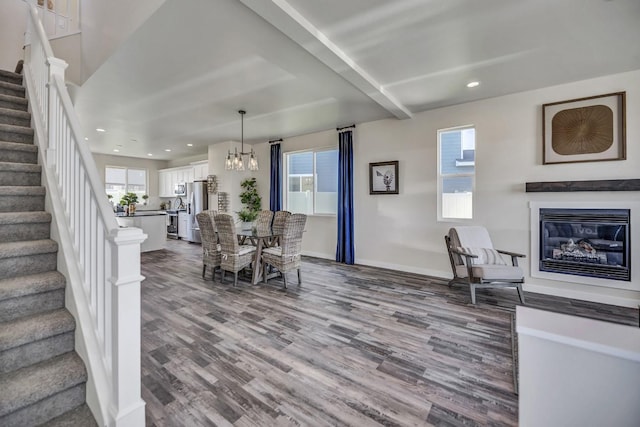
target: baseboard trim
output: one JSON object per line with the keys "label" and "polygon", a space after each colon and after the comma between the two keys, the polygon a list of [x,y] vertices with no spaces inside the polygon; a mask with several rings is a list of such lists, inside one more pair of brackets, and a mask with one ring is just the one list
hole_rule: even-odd
{"label": "baseboard trim", "polygon": [[428,269],[406,265],[402,265],[391,263],[387,263],[383,262],[364,259],[358,259],[356,263],[357,264],[393,270],[417,274],[444,279],[448,280],[452,278],[452,273],[438,270]]}

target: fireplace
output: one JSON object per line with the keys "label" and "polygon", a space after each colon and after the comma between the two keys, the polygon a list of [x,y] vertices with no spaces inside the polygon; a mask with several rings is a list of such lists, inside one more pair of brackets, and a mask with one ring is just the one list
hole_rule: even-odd
{"label": "fireplace", "polygon": [[631,281],[630,257],[630,209],[582,209],[540,208],[539,213],[539,271],[612,280]]}

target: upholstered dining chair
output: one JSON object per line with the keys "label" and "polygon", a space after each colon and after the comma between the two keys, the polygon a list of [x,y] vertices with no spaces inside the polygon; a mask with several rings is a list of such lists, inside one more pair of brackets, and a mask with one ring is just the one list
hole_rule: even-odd
{"label": "upholstered dining chair", "polygon": [[301,245],[303,232],[306,222],[307,216],[303,214],[292,214],[286,218],[280,238],[280,246],[267,248],[262,251],[263,273],[264,283],[267,283],[269,266],[275,267],[282,275],[284,288],[287,289],[286,272],[296,269],[298,274],[298,284],[301,285],[301,273],[300,269],[301,263]]}
{"label": "upholstered dining chair", "polygon": [[215,231],[215,226],[214,219],[215,211],[202,211],[195,216],[200,230],[203,254],[203,266],[202,277],[205,278],[206,270],[209,266],[212,270],[212,280],[215,280],[215,270],[220,267],[221,259],[221,247],[218,243]]}
{"label": "upholstered dining chair", "polygon": [[[450,287],[455,284],[464,284],[470,287],[471,298],[472,304],[476,305],[476,296],[475,292],[477,288],[492,288],[501,287],[516,288],[521,304],[525,304],[523,291],[524,275],[523,271],[518,265],[518,258],[526,256],[516,253],[494,249],[489,233],[485,227],[477,226],[461,226],[452,228],[445,237],[445,241],[454,277],[449,283]],[[507,263],[501,255],[506,255],[511,258],[511,264]]]}
{"label": "upholstered dining chair", "polygon": [[[288,211],[275,211],[272,225],[273,233],[279,235],[283,232],[286,219],[292,214]],[[279,237],[275,237],[270,244],[271,247],[279,243]]]}
{"label": "upholstered dining chair", "polygon": [[214,219],[218,232],[218,236],[221,247],[221,260],[220,267],[222,271],[222,277],[221,281],[224,282],[224,276],[226,271],[230,271],[234,273],[234,288],[237,284],[238,272],[250,265],[254,259],[254,254],[256,250],[256,246],[240,245],[238,242],[235,224],[232,216],[227,214],[216,214]]}

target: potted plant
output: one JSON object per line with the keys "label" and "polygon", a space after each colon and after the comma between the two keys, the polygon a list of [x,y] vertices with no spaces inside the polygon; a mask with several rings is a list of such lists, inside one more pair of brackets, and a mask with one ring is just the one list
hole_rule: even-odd
{"label": "potted plant", "polygon": [[138,195],[132,192],[128,192],[122,197],[120,201],[120,205],[124,206],[128,206],[128,205],[137,203],[138,201]]}
{"label": "potted plant", "polygon": [[237,212],[239,218],[243,223],[243,229],[250,229],[253,221],[255,221],[261,208],[261,198],[258,193],[256,179],[254,178],[249,178],[240,183],[243,190],[239,195],[241,203],[244,205],[243,209]]}
{"label": "potted plant", "polygon": [[142,197],[143,201],[143,203],[146,207],[149,198],[150,197],[146,194],[145,193]]}

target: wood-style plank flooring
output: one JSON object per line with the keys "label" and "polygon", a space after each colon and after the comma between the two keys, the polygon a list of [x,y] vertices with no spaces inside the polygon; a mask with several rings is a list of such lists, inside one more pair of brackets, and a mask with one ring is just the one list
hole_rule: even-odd
{"label": "wood-style plank flooring", "polygon": [[[418,275],[360,266],[347,266],[315,258],[304,258],[302,287],[297,287],[295,273],[291,273],[288,291],[282,291],[280,279],[271,279],[268,285],[250,286],[248,276],[233,289],[230,277],[221,285],[219,272],[214,283],[209,272],[202,280],[201,246],[179,241],[168,241],[167,249],[142,254],[142,343],[142,381],[148,426],[330,426],[517,425],[518,401],[513,389],[510,319],[518,299],[515,290],[478,290],[478,306],[471,306],[468,290],[462,287],[448,288],[444,280]],[[637,325],[638,311],[526,293],[527,305]]]}

